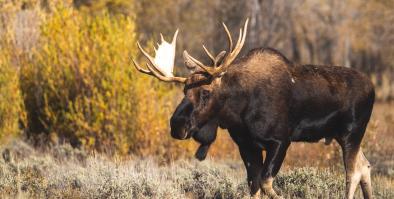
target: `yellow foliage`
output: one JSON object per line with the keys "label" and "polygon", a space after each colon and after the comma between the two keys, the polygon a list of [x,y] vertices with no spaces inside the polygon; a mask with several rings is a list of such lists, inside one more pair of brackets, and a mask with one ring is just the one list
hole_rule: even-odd
{"label": "yellow foliage", "polygon": [[[106,12],[94,16],[68,8],[60,8],[42,23],[39,47],[34,51],[32,56],[26,57],[21,72],[21,86],[25,99],[25,104],[28,116],[29,135],[34,138],[43,137],[37,135],[44,135],[51,142],[69,142],[75,146],[82,146],[88,149],[111,153],[125,154],[130,153],[142,155],[155,154],[166,155],[166,157],[177,157],[185,148],[172,147],[176,150],[167,150],[171,146],[175,146],[176,142],[170,138],[168,126],[169,116],[176,102],[172,98],[178,91],[171,85],[165,85],[152,78],[136,72],[130,65],[130,56],[136,54],[134,20],[128,17],[110,15]],[[187,142],[181,145],[191,145]]]}
{"label": "yellow foliage", "polygon": [[3,141],[8,138],[19,135],[20,129],[17,124],[24,121],[23,107],[23,103],[20,90],[19,89],[17,68],[13,67],[11,64],[11,59],[9,51],[1,48],[5,45],[0,43],[0,140]]}

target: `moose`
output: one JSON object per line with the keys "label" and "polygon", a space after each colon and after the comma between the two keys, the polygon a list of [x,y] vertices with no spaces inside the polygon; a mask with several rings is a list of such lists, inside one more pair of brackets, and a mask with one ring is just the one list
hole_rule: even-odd
{"label": "moose", "polygon": [[[211,143],[215,140],[217,128],[227,129],[230,135],[238,147],[247,172],[247,179],[252,197],[260,197],[260,191],[271,198],[281,198],[273,188],[273,181],[281,166],[291,142],[317,142],[324,138],[327,144],[334,140],[341,146],[346,174],[346,198],[352,199],[359,183],[365,198],[372,198],[371,177],[370,178],[371,167],[364,155],[360,146],[370,118],[375,98],[374,87],[368,77],[355,69],[337,66],[299,65],[291,62],[282,54],[272,48],[261,48],[250,50],[243,58],[236,59],[246,41],[248,19],[240,30],[238,39],[234,46],[232,38],[227,26],[222,23],[228,39],[228,52],[224,51],[215,56],[203,45],[204,51],[213,62],[207,66],[184,51],[183,55],[185,66],[194,71],[187,77],[173,76],[177,30],[171,43],[166,42],[162,36],[162,42],[155,51],[155,58],[150,55],[136,42],[139,49],[148,61],[145,68],[141,67],[133,58],[132,62],[137,70],[166,82],[175,82],[184,84],[184,97],[176,109],[170,120],[171,136],[177,139],[188,139],[192,137],[202,144],[195,155],[200,159],[204,159]],[[267,151],[264,159],[262,151]]]}

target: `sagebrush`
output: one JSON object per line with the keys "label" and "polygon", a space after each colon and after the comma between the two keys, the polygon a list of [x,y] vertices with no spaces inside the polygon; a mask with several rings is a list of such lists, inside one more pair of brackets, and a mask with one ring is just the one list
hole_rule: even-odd
{"label": "sagebrush", "polygon": [[[209,160],[202,162],[194,160],[180,160],[166,164],[158,164],[154,157],[130,159],[120,159],[115,157],[91,156],[80,150],[76,150],[66,145],[55,147],[45,153],[33,149],[19,140],[0,150],[5,158],[0,159],[0,195],[3,199],[7,197],[32,198],[249,198],[249,191],[243,166],[240,161],[227,160]],[[286,198],[342,198],[345,186],[343,174],[334,168],[330,169],[320,169],[307,167],[281,171],[278,177],[274,182],[274,188],[281,191],[282,195]],[[394,198],[394,179],[386,176],[374,175],[373,179],[374,193],[375,198]],[[361,197],[360,190],[357,197]]]}

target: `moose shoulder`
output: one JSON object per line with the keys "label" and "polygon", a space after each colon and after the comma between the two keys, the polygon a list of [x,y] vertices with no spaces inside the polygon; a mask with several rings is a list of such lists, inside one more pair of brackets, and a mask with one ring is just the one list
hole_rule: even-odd
{"label": "moose shoulder", "polygon": [[[356,188],[360,184],[365,198],[372,198],[369,163],[362,153],[360,145],[373,108],[374,98],[374,89],[369,79],[364,75],[353,69],[343,67],[329,66],[297,65],[293,64],[281,54],[273,49],[265,48],[252,50],[245,56],[237,60],[235,58],[242,48],[246,35],[247,21],[234,48],[230,33],[224,24],[229,41],[228,53],[221,53],[215,57],[204,47],[213,64],[209,67],[190,56],[185,50],[184,55],[186,67],[197,69],[186,78],[172,76],[172,67],[168,76],[158,63],[139,46],[140,50],[148,59],[148,69],[143,69],[134,61],[135,66],[139,71],[156,77],[164,81],[179,82],[185,84],[184,91],[185,97],[178,106],[171,119],[171,135],[178,139],[186,139],[192,137],[202,144],[196,154],[198,158],[203,159],[216,136],[216,130],[218,126],[227,129],[238,146],[247,171],[247,179],[252,195],[258,197],[260,190],[274,199],[279,197],[272,187],[272,183],[280,168],[285,157],[287,149],[292,141],[315,142],[323,138],[330,142],[334,138],[342,148],[346,174],[346,198],[353,199]],[[266,156],[263,160],[262,150],[266,150]],[[175,44],[173,39],[173,49]]]}

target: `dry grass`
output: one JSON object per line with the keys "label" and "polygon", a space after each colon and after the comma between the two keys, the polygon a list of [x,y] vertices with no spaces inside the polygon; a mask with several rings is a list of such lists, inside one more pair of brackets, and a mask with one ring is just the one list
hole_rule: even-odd
{"label": "dry grass", "polygon": [[[0,160],[0,198],[151,198],[248,198],[248,190],[245,178],[245,172],[241,161],[238,156],[237,148],[225,133],[221,132],[207,160],[203,162],[199,162],[193,159],[179,160],[163,164],[161,157],[141,158],[107,157],[102,155],[88,154],[83,151],[72,148],[68,145],[56,146],[46,150],[34,149],[22,141],[15,141],[0,148],[3,157]],[[310,144],[297,143],[292,146],[286,158],[285,164],[275,182],[275,187],[286,198],[341,198],[344,190],[344,178],[340,150],[336,143],[327,146],[322,143]],[[373,178],[374,194],[376,198],[394,198],[394,160],[392,151],[394,147],[394,137],[391,132],[394,127],[394,104],[377,104],[365,138],[363,144],[364,150],[373,167]],[[359,189],[357,198],[362,197]]]}
{"label": "dry grass", "polygon": [[[3,156],[0,160],[0,198],[7,198],[137,198],[248,198],[248,189],[246,184],[244,168],[240,161],[220,160],[208,160],[201,162],[194,160],[180,160],[164,165],[159,164],[153,158],[121,160],[115,157],[110,158],[97,155],[88,155],[82,151],[74,149],[66,145],[55,147],[45,152],[35,150],[23,142],[16,141],[1,150]],[[275,188],[281,192],[286,198],[341,198],[344,188],[344,176],[334,169],[321,169],[309,167],[303,167],[290,170],[286,169],[281,172],[275,182]],[[391,176],[373,175],[373,183],[376,198],[394,198],[394,180]]]}

